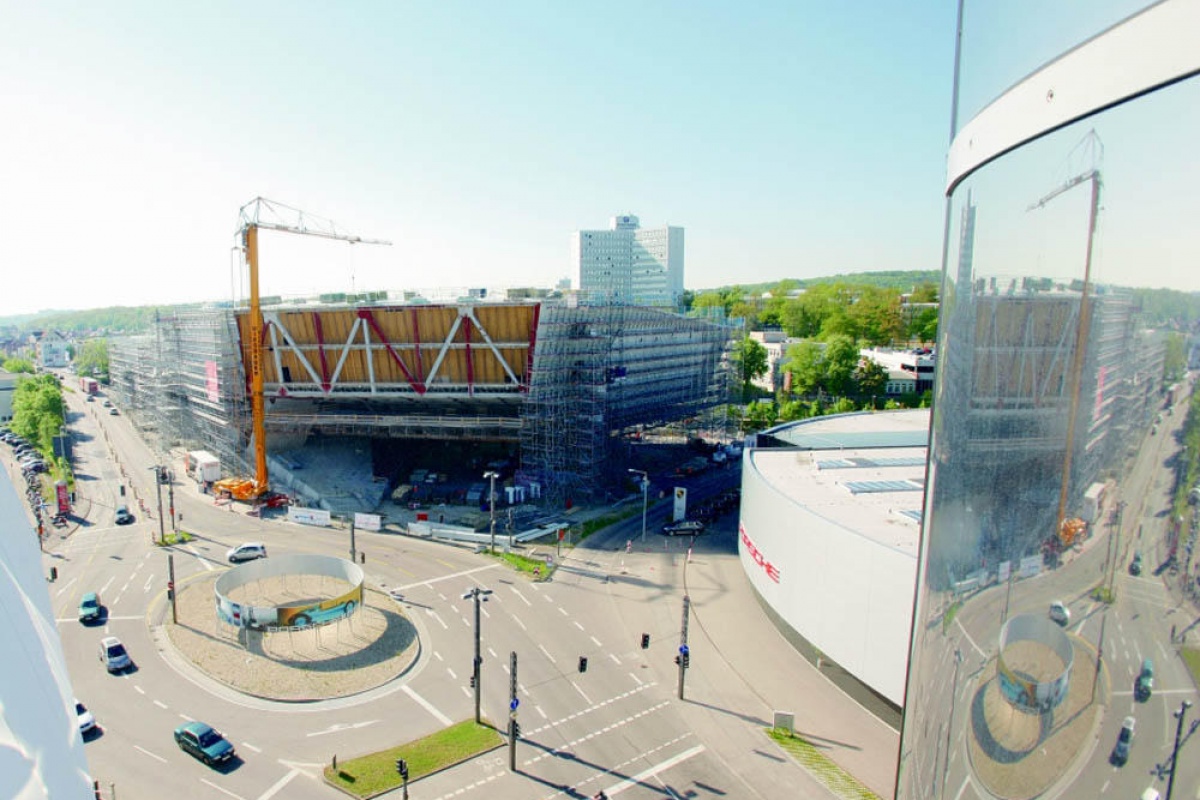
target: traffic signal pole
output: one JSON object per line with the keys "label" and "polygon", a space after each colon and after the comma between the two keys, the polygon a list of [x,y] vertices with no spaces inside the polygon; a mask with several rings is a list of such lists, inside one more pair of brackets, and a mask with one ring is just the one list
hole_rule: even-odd
{"label": "traffic signal pole", "polygon": [[175,595],[175,572],[173,554],[168,554],[168,597],[171,609],[172,619],[173,624],[178,624],[177,613],[177,607]]}
{"label": "traffic signal pole", "polygon": [[688,630],[690,599],[686,594],[683,599],[683,605],[679,654],[676,659],[678,666],[678,696],[679,700],[684,700],[685,676],[690,660],[690,653],[688,645]]}
{"label": "traffic signal pole", "polygon": [[519,700],[517,696],[518,681],[517,674],[517,667],[518,661],[516,651],[511,651],[510,656],[510,703],[509,736],[510,740],[509,751],[509,761],[510,771],[516,772],[516,744],[520,731],[517,716],[517,709],[519,705]]}

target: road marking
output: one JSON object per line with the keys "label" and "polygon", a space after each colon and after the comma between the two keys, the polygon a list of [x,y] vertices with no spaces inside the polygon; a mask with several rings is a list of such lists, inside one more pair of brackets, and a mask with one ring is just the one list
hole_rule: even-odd
{"label": "road marking", "polygon": [[472,693],[471,692],[466,686],[461,686],[460,684],[460,687],[464,693],[468,698],[472,697]]}
{"label": "road marking", "polygon": [[621,662],[618,657],[614,654],[610,652],[608,655],[613,660],[615,664],[619,665],[622,663]]}
{"label": "road marking", "polygon": [[610,797],[638,785],[645,780],[671,768],[705,751],[704,745],[698,745],[659,763],[638,774],[626,779],[603,791]]}
{"label": "road marking", "polygon": [[134,688],[139,694],[145,695],[145,691],[139,686],[141,685],[135,685]]}
{"label": "road marking", "polygon": [[108,580],[101,588],[98,594],[103,595],[111,585],[115,579],[115,576],[111,576]]}
{"label": "road marking", "polygon": [[148,751],[138,745],[134,744],[134,748],[144,754],[156,759],[165,764],[168,761],[164,758]]}
{"label": "road marking", "polygon": [[591,700],[576,683],[572,681],[571,684],[581,695],[590,706],[595,704]]}
{"label": "road marking", "polygon": [[240,796],[206,779],[200,778],[201,782],[225,794],[238,800],[245,800]]}
{"label": "road marking", "polygon": [[447,667],[447,671],[450,676],[453,680],[457,680],[457,676],[453,669]]}
{"label": "road marking", "polygon": [[[487,570],[498,568],[500,564],[493,564],[485,566],[471,569],[427,580],[398,587],[402,591],[412,588],[419,587],[431,586],[436,583],[457,578]],[[446,597],[439,592],[439,596],[444,600]],[[446,566],[452,566],[447,563]]]}
{"label": "road marking", "polygon": [[974,647],[981,657],[987,658],[988,654],[975,642],[963,626],[960,618],[956,616],[955,619],[955,623],[969,643]]}
{"label": "road marking", "polygon": [[60,588],[56,594],[56,596],[60,596],[70,588],[76,581],[77,577],[72,578]]}
{"label": "road marking", "polygon": [[505,673],[507,674],[511,674],[510,668],[508,664],[502,664],[502,668]]}
{"label": "road marking", "polygon": [[208,572],[215,570],[214,565],[210,562],[208,558],[196,550],[194,546],[190,545],[185,545],[182,549],[196,557]]}
{"label": "road marking", "polygon": [[452,720],[441,712],[427,700],[419,695],[408,685],[403,685],[402,690],[407,694],[440,722],[447,727],[452,724]]}
{"label": "road marking", "polygon": [[554,602],[552,598],[548,595],[542,595],[545,600],[550,603]]}
{"label": "road marking", "polygon": [[153,700],[153,704],[165,710],[169,707],[166,704],[158,700]]}
{"label": "road marking", "polygon": [[527,605],[532,606],[532,603],[526,598],[515,587],[511,589],[518,597],[524,601]]}
{"label": "road marking", "polygon": [[960,800],[964,792],[969,784],[971,780],[969,775],[965,777],[963,782],[955,796],[955,800]]}
{"label": "road marking", "polygon": [[262,749],[253,745],[248,742],[243,742],[242,745],[248,749],[252,750],[253,752],[260,753],[262,752]]}
{"label": "road marking", "polygon": [[535,709],[540,715],[543,719],[548,719],[548,716],[542,708],[541,706],[535,706]]}
{"label": "road marking", "polygon": [[498,658],[498,656],[496,652],[493,648],[489,646],[487,649],[492,658]]}
{"label": "road marking", "polygon": [[150,590],[152,582],[154,577],[153,572],[148,578],[144,586],[144,592],[148,592]]}
{"label": "road marking", "polygon": [[583,626],[579,621],[575,620],[574,624],[579,630],[583,631],[585,630]]}
{"label": "road marking", "polygon": [[443,628],[448,630],[448,626],[441,618],[436,612],[431,609],[426,609],[427,614],[435,618],[443,627]]}
{"label": "road marking", "polygon": [[460,618],[465,626],[470,627],[471,627],[471,622],[464,616],[460,617]]}
{"label": "road marking", "polygon": [[444,659],[440,654],[438,651],[434,651],[434,656],[440,661],[444,661]]}
{"label": "road marking", "polygon": [[569,616],[568,612],[562,607],[558,607],[559,612],[561,613],[565,616]]}
{"label": "road marking", "polygon": [[527,629],[523,622],[519,618],[514,615],[510,615],[512,618],[522,629],[527,631]]}
{"label": "road marking", "polygon": [[554,658],[544,646],[539,643],[538,646],[541,650],[552,663],[556,663],[556,660]]}
{"label": "road marking", "polygon": [[480,610],[484,617],[488,619],[490,619],[490,615],[486,608],[481,605]]}
{"label": "road marking", "polygon": [[629,672],[630,677],[640,686],[644,685],[643,681],[640,680],[635,673]]}
{"label": "road marking", "polygon": [[601,642],[594,636],[590,636],[591,641],[598,647],[602,647],[603,646]]}
{"label": "road marking", "polygon": [[256,800],[268,800],[285,787],[296,775],[301,774],[298,769],[293,768]]}
{"label": "road marking", "polygon": [[334,723],[327,728],[322,730],[308,733],[307,737],[313,737],[366,727],[380,721],[378,720],[371,720],[362,722],[350,723]]}

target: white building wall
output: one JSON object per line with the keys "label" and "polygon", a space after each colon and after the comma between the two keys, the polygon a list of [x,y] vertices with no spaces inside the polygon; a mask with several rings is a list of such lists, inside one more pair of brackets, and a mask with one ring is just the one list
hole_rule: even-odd
{"label": "white building wall", "polygon": [[0,475],[0,523],[5,535],[0,536],[0,616],[4,621],[4,654],[0,661],[0,797],[24,800],[88,800],[94,797],[88,775],[83,743],[74,712],[73,695],[51,603],[37,538],[15,489],[6,475]]}
{"label": "white building wall", "polygon": [[[755,460],[762,451],[750,450],[744,460],[738,555],[752,584],[774,611],[797,633],[868,686],[898,705],[903,705],[916,570],[916,558],[863,536],[805,509],[772,486],[760,472]],[[759,560],[750,554],[757,549]]]}
{"label": "white building wall", "polygon": [[639,228],[637,216],[628,215],[611,218],[609,230],[580,230],[572,235],[571,256],[581,295],[592,301],[651,306],[675,306],[683,292],[684,229],[680,227]]}

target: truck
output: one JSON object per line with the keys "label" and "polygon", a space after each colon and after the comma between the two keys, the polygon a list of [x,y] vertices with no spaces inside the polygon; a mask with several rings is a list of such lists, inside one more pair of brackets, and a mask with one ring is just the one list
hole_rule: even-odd
{"label": "truck", "polygon": [[199,482],[211,483],[220,479],[220,462],[216,456],[206,451],[188,451],[185,455],[185,471],[188,476]]}
{"label": "truck", "polygon": [[87,395],[96,395],[98,392],[98,382],[96,379],[89,377],[80,377],[80,389]]}

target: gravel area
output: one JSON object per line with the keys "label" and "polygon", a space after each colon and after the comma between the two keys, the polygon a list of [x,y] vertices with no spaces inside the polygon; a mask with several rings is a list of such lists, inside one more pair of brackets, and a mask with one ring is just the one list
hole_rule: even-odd
{"label": "gravel area", "polygon": [[[391,598],[380,592],[364,587],[364,603],[352,617],[337,623],[295,632],[268,633],[236,629],[217,620],[213,584],[221,572],[212,572],[178,589],[178,624],[163,623],[169,638],[179,653],[207,675],[244,693],[266,698],[293,701],[320,700],[356,694],[380,686],[406,671],[420,653],[416,628]],[[296,577],[286,586],[281,578],[261,581],[264,596],[295,597]],[[343,590],[313,577],[312,588],[322,594]]]}

